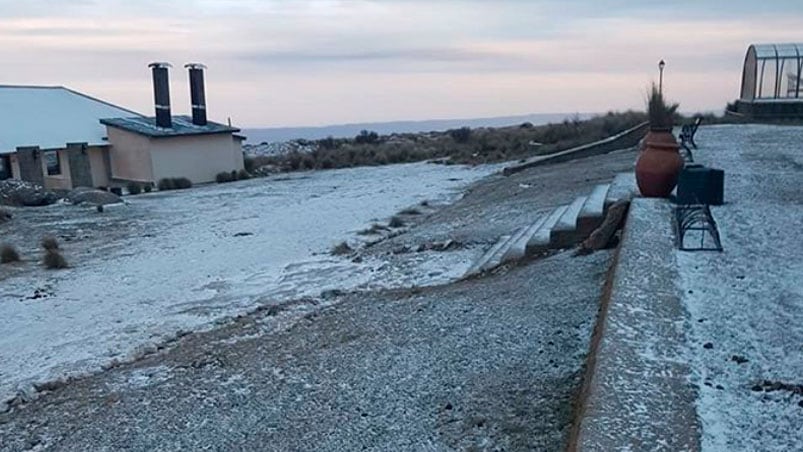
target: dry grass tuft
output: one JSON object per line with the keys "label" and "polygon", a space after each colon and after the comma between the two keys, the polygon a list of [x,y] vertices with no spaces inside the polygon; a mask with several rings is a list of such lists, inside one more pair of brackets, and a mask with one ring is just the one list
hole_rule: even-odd
{"label": "dry grass tuft", "polygon": [[413,207],[402,209],[399,213],[403,215],[420,215],[421,211]]}
{"label": "dry grass tuft", "polygon": [[59,248],[59,245],[57,239],[51,236],[46,236],[42,238],[40,243],[43,249],[47,251],[56,250],[56,252]]}
{"label": "dry grass tuft", "polygon": [[57,249],[47,249],[44,258],[43,263],[46,269],[64,269],[68,267],[68,264],[65,258],[61,255]]}
{"label": "dry grass tuft", "polygon": [[15,248],[11,245],[7,244],[3,244],[0,248],[0,264],[12,263],[20,261],[20,257],[18,253]]}
{"label": "dry grass tuft", "polygon": [[353,250],[345,241],[337,245],[332,249],[331,254],[337,256],[341,256],[350,254]]}
{"label": "dry grass tuft", "polygon": [[393,216],[390,220],[389,223],[389,227],[394,228],[400,228],[405,226],[405,221],[401,218],[397,216]]}

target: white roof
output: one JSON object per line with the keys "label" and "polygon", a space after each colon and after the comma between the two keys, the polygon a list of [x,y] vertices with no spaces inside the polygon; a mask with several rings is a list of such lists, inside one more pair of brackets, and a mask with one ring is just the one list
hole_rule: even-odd
{"label": "white roof", "polygon": [[137,113],[68,89],[64,87],[22,86],[0,85],[0,154],[14,152],[18,146],[38,146],[43,149],[64,148],[67,143],[76,143],[85,142],[92,145],[105,144],[106,128],[98,120],[107,118],[142,116]]}

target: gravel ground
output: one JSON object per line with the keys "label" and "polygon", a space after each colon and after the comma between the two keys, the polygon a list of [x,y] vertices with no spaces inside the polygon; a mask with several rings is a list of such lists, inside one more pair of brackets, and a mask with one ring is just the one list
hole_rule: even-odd
{"label": "gravel ground", "polygon": [[[504,268],[484,278],[435,287],[397,291],[371,291],[292,301],[277,307],[265,299],[264,308],[212,330],[186,336],[137,361],[73,381],[0,416],[0,450],[196,450],[551,450],[562,449],[571,419],[573,395],[577,388],[604,278],[610,263],[610,252],[574,258],[566,252],[511,268]],[[631,170],[636,153],[624,152],[536,168],[509,177],[493,176],[473,186],[459,202],[416,218],[416,224],[404,233],[369,248],[364,252],[392,254],[399,266],[417,253],[391,253],[401,245],[417,245],[452,239],[481,252],[489,244],[545,211],[589,192],[593,184],[611,181],[616,172]]]}
{"label": "gravel ground", "polygon": [[566,252],[486,278],[422,290],[351,294],[319,303],[308,299],[286,305],[283,311],[263,310],[213,331],[183,337],[176,346],[134,363],[74,382],[0,418],[1,450],[22,450],[32,447],[60,450],[434,450],[558,450],[563,444],[571,418],[572,396],[577,385],[611,252],[573,258]]}

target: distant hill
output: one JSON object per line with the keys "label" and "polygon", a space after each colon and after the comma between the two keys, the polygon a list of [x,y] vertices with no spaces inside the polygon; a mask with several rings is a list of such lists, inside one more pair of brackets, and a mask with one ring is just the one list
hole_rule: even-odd
{"label": "distant hill", "polygon": [[[481,127],[501,127],[529,122],[535,125],[561,121],[576,114],[558,113],[556,114],[535,114],[487,118],[405,121],[348,124],[313,127],[247,128],[243,130],[249,144],[258,144],[262,142],[284,142],[296,139],[321,139],[330,136],[337,138],[353,137],[363,130],[370,130],[382,135],[393,133],[412,133],[434,131],[440,131],[467,126],[472,128]],[[584,119],[594,115],[586,113],[578,114]]]}

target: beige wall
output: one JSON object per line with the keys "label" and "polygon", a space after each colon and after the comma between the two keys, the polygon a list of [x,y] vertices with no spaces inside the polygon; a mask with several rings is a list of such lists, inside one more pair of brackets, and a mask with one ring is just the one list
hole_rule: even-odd
{"label": "beige wall", "polygon": [[111,146],[110,151],[111,178],[139,181],[155,181],[150,151],[150,138],[113,127],[107,125],[107,134]]}
{"label": "beige wall", "polygon": [[243,160],[239,141],[233,139],[231,134],[221,134],[182,136],[151,139],[151,154],[154,182],[166,177],[187,177],[194,183],[212,182],[219,172],[243,169]]}
{"label": "beige wall", "polygon": [[[49,189],[56,189],[69,190],[73,188],[69,164],[69,160],[66,149],[60,149],[55,151],[59,155],[61,174],[57,175],[48,175],[47,170],[46,159],[43,155],[39,160],[40,160],[44,178],[44,188]],[[43,153],[52,151],[42,151],[42,155]]]}
{"label": "beige wall", "polygon": [[103,155],[108,152],[107,148],[99,147],[90,147],[87,151],[90,165],[93,185],[94,187],[98,187],[102,186],[105,187],[109,186],[109,180],[108,176],[109,172],[106,166],[106,161]]}

